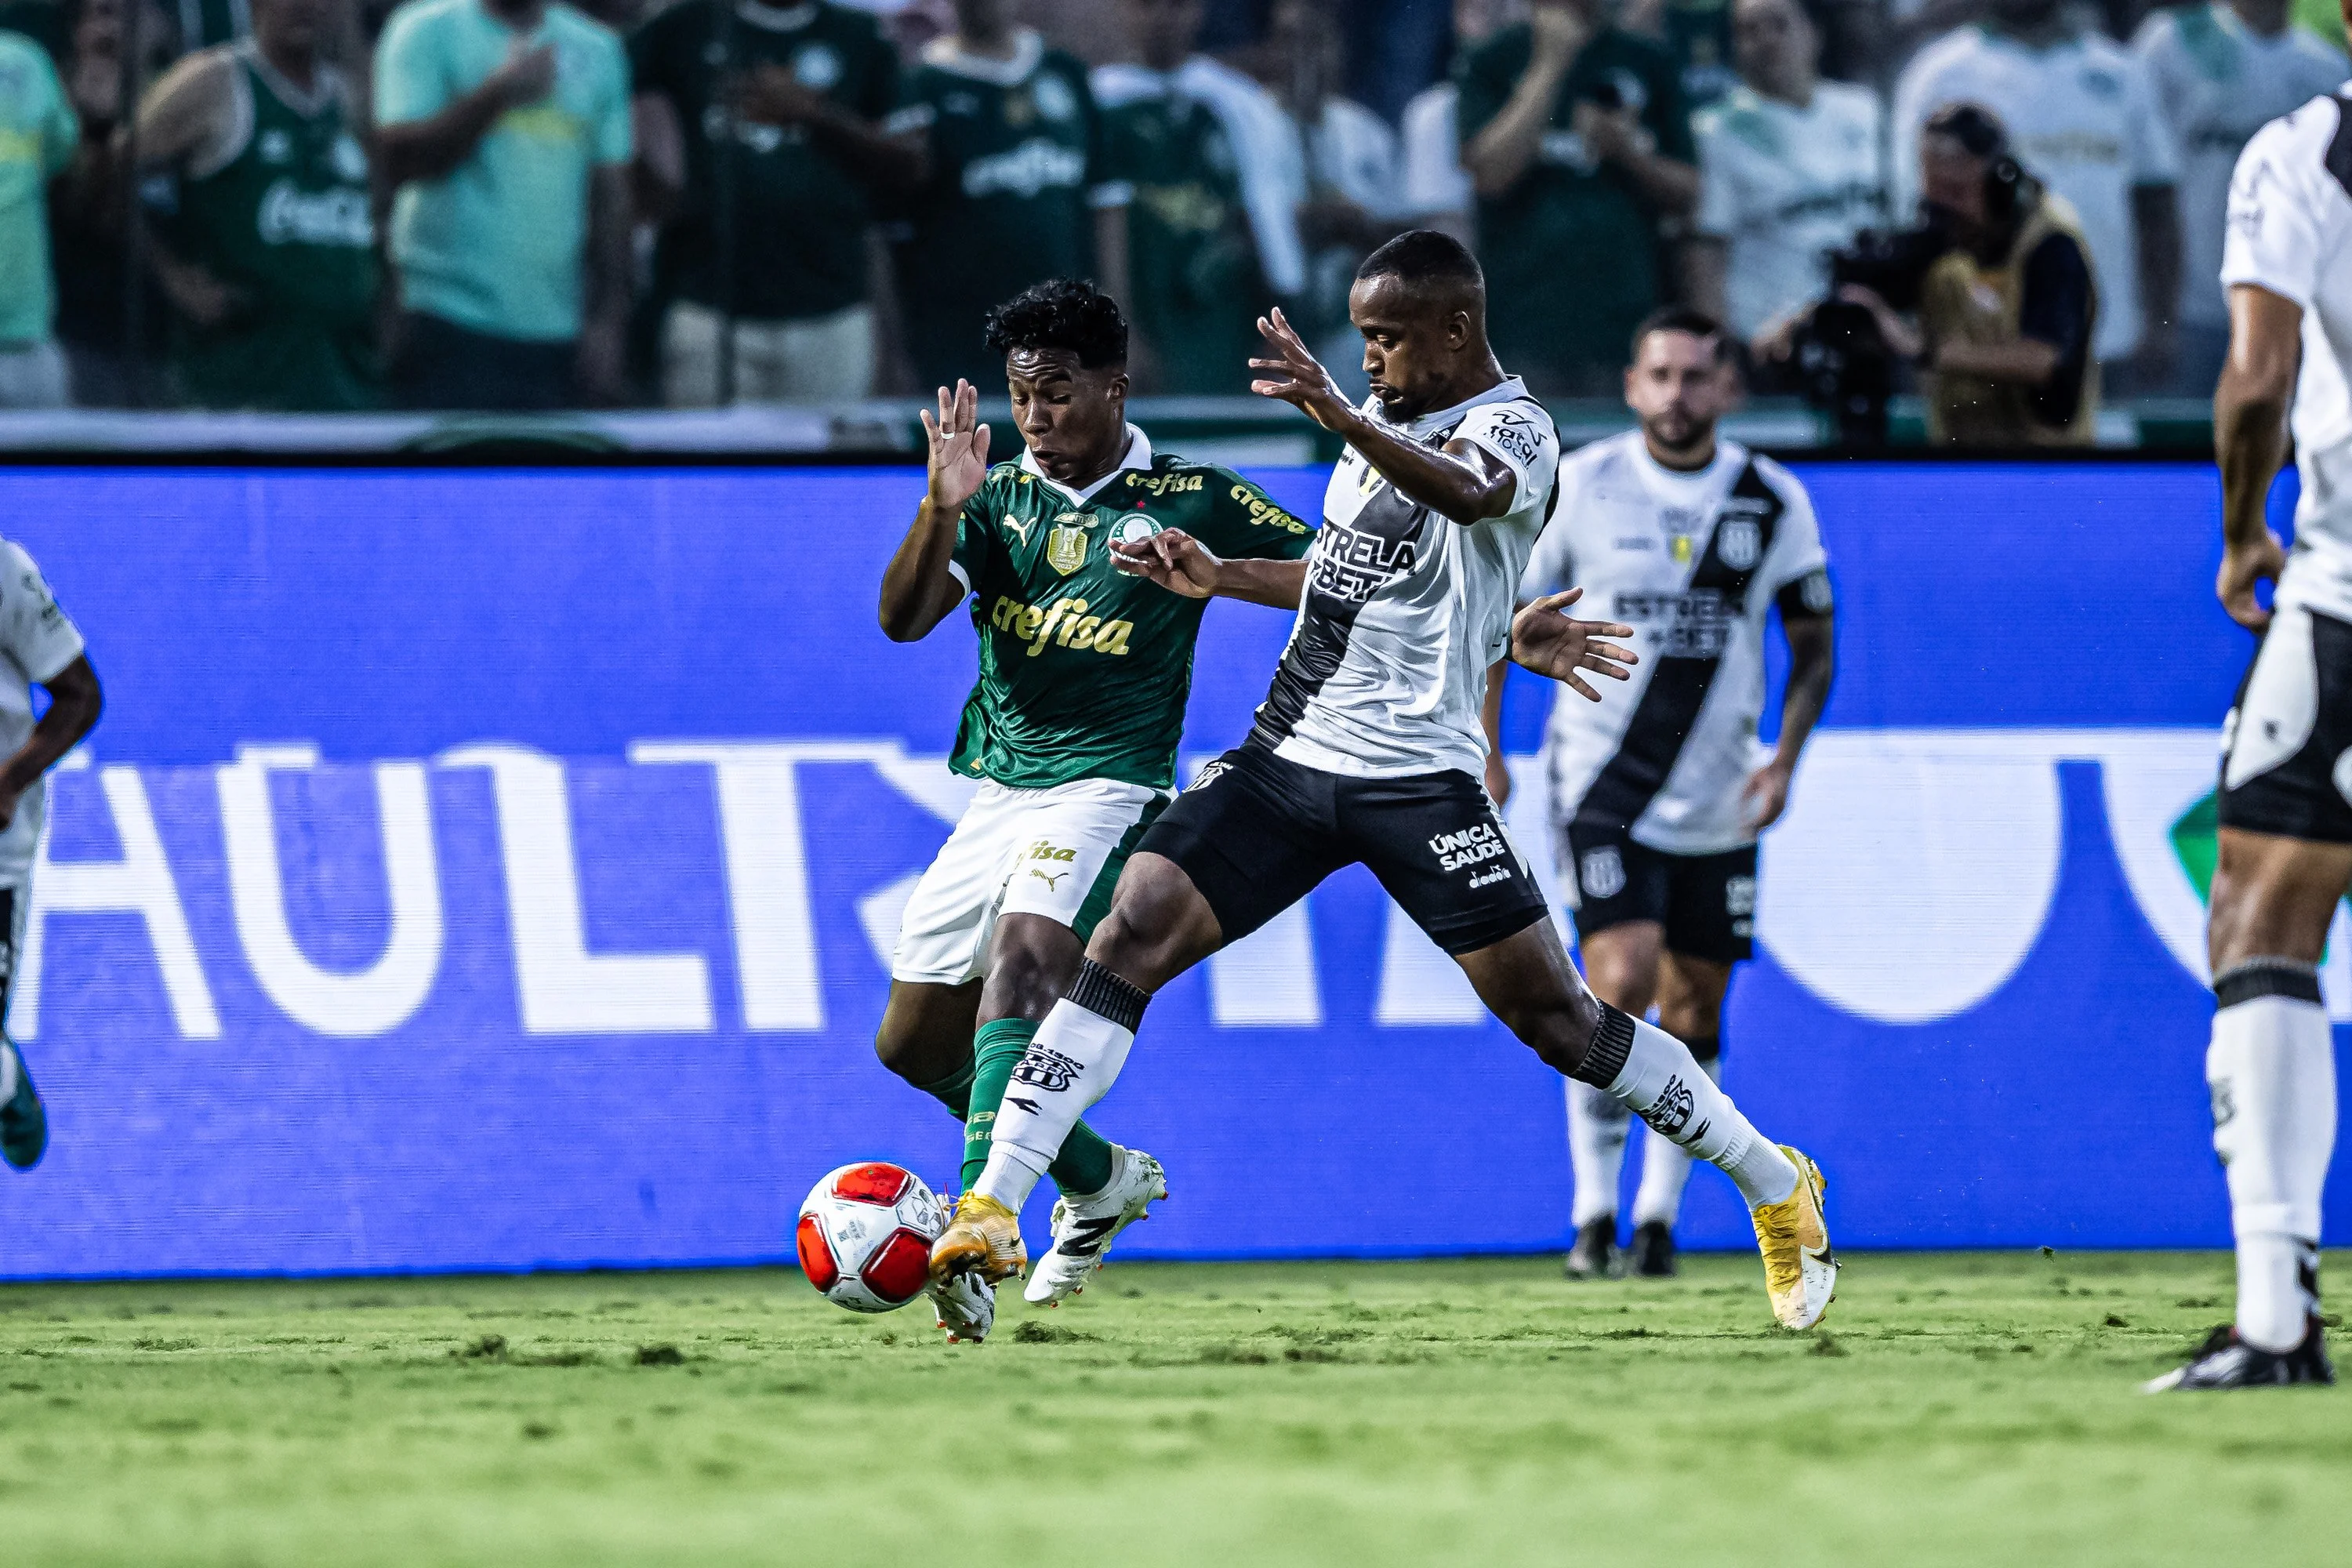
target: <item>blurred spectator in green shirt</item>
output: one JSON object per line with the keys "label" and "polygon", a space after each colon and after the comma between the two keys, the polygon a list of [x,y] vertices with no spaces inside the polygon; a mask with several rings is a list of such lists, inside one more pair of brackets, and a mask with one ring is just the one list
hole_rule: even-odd
{"label": "blurred spectator in green shirt", "polygon": [[616,34],[559,0],[412,0],[391,17],[375,57],[375,103],[381,163],[395,190],[391,246],[404,313],[394,362],[394,394],[408,406],[527,410],[617,401],[622,394],[625,331],[629,295],[629,172],[632,135],[627,61]]}

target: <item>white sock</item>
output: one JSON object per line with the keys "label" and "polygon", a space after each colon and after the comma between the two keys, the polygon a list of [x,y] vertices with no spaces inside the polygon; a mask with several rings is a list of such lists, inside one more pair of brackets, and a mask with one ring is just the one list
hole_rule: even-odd
{"label": "white sock", "polygon": [[1575,1076],[1588,1082],[1605,1081],[1607,1092],[1629,1106],[1654,1129],[1695,1156],[1715,1164],[1731,1178],[1750,1207],[1785,1201],[1795,1189],[1797,1172],[1792,1163],[1752,1126],[1678,1039],[1604,1003],[1602,1021]]}
{"label": "white sock", "polygon": [[[1678,1220],[1679,1209],[1693,1162],[1692,1156],[1679,1145],[1652,1129],[1645,1134],[1642,1174],[1632,1217],[1635,1226],[1660,1222],[1671,1228]],[[1709,1079],[1719,1086],[1721,1079],[1720,1055],[1711,1055],[1697,1064]]]}
{"label": "white sock", "polygon": [[0,1104],[4,1104],[15,1095],[17,1086],[18,1064],[16,1051],[12,1045],[0,1045]]}
{"label": "white sock", "polygon": [[2303,1342],[2308,1317],[2317,1310],[2316,1240],[2321,1232],[2321,1197],[2335,1138],[2336,1110],[2332,1034],[2311,965],[2261,958],[2239,966],[2216,980],[2217,1007],[2206,1064],[2215,1121],[2214,1146],[2226,1167],[2237,1248],[2239,1284],[2236,1322],[2241,1337],[2262,1349],[2284,1352]]}
{"label": "white sock", "polygon": [[974,1190],[1018,1212],[1054,1160],[1076,1122],[1109,1089],[1127,1059],[1149,995],[1088,959],[1066,994],[1048,1014],[1016,1068],[992,1126],[990,1156]]}
{"label": "white sock", "polygon": [[1574,1181],[1572,1224],[1579,1229],[1597,1219],[1616,1215],[1621,1174],[1632,1119],[1625,1105],[1591,1085],[1572,1079],[1566,1080],[1570,1150]]}

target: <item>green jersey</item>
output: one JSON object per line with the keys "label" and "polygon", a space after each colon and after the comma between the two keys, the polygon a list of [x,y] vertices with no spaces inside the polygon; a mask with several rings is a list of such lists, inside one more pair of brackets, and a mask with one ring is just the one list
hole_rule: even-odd
{"label": "green jersey", "polygon": [[[1479,202],[1480,257],[1487,277],[1493,343],[1506,364],[1539,390],[1580,391],[1604,382],[1629,359],[1631,335],[1644,316],[1661,302],[1665,248],[1660,221],[1626,174],[1596,159],[1571,125],[1577,102],[1632,107],[1663,157],[1696,162],[1675,62],[1662,47],[1611,26],[1592,39],[1573,61],[1531,166],[1507,194]],[[1458,68],[1460,137],[1465,146],[1500,113],[1532,59],[1531,30],[1524,24],[1505,30],[1472,52]]]}
{"label": "green jersey", "polygon": [[971,610],[979,640],[979,678],[962,713],[951,768],[1013,788],[1046,788],[1083,779],[1109,779],[1162,790],[1172,786],[1198,631],[1205,604],[1114,570],[1108,542],[1179,528],[1222,557],[1295,560],[1307,552],[1313,531],[1251,483],[1228,470],[1153,452],[1140,432],[1132,430],[1128,464],[1088,491],[1073,493],[1045,479],[1024,460],[996,466],[962,513],[953,561],[971,591]]}
{"label": "green jersey", "polygon": [[686,139],[687,180],[682,210],[662,233],[658,270],[677,293],[696,303],[765,321],[827,317],[865,300],[868,293],[866,233],[872,216],[867,182],[803,128],[738,122],[730,161],[733,266],[731,300],[725,298],[726,273],[717,251],[718,166],[729,120],[720,104],[722,48],[731,47],[734,74],[774,65],[859,118],[878,123],[897,106],[898,56],[870,14],[823,0],[779,10],[753,0],[738,0],[728,44],[719,38],[720,0],[683,0],[638,28],[628,40],[635,91],[667,99]]}
{"label": "green jersey", "polygon": [[374,342],[378,279],[367,160],[357,138],[341,79],[322,68],[315,93],[306,96],[270,68],[250,42],[226,46],[244,106],[231,118],[241,137],[221,147],[202,150],[180,181],[176,215],[165,231],[172,248],[239,293],[245,306],[215,327],[184,327],[176,344],[176,367],[189,399],[201,406],[333,411],[368,408],[380,402]]}
{"label": "green jersey", "polygon": [[1243,198],[1237,162],[1223,128],[1211,109],[1135,67],[1096,77],[1104,126],[1105,174],[1128,197],[1132,311],[1136,324],[1160,359],[1165,393],[1175,395],[1239,395],[1251,378],[1246,363],[1262,346],[1254,321],[1273,302],[1262,277]]}
{"label": "green jersey", "polygon": [[906,79],[893,128],[929,128],[931,180],[906,200],[907,237],[896,254],[906,333],[922,385],[952,384],[960,375],[985,387],[1003,384],[1003,363],[985,352],[982,340],[987,311],[1041,279],[1089,277],[1094,268],[1092,209],[1101,181],[1098,118],[1083,64],[1024,31],[1013,60],[1000,61],[963,55],[939,39]]}

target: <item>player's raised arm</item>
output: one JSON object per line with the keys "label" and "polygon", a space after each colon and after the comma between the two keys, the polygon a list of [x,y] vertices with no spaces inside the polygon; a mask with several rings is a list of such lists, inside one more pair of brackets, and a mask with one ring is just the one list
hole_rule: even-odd
{"label": "player's raised arm", "polygon": [[940,387],[937,418],[929,410],[922,413],[929,447],[929,486],[912,525],[885,571],[880,591],[879,621],[885,634],[896,642],[915,641],[926,636],[960,604],[969,586],[956,573],[954,555],[963,509],[987,479],[990,426],[978,421],[978,391],[961,380],[953,393]]}
{"label": "player's raised arm", "polygon": [[1474,442],[1455,440],[1435,448],[1413,440],[1407,427],[1379,421],[1351,404],[1277,308],[1258,322],[1268,345],[1267,356],[1252,359],[1254,393],[1293,404],[1326,429],[1340,436],[1402,493],[1457,523],[1471,524],[1500,517],[1511,510],[1519,487],[1517,474],[1498,458]]}

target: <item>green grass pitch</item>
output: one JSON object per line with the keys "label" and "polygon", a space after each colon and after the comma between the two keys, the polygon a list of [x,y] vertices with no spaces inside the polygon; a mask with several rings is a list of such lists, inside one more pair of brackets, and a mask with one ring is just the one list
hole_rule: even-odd
{"label": "green grass pitch", "polygon": [[2352,1559],[2352,1389],[2147,1399],[2134,1389],[2227,1310],[2229,1260],[2222,1255],[1855,1256],[1822,1331],[1800,1337],[1772,1328],[1753,1256],[1694,1258],[1679,1281],[1569,1285],[1552,1259],[1114,1268],[1059,1312],[1009,1310],[984,1348],[941,1344],[922,1306],[871,1320],[838,1311],[782,1271],[0,1287],[0,1557],[24,1565],[693,1564],[1284,1564],[1750,1563],[1958,1564],[2332,1563]]}

